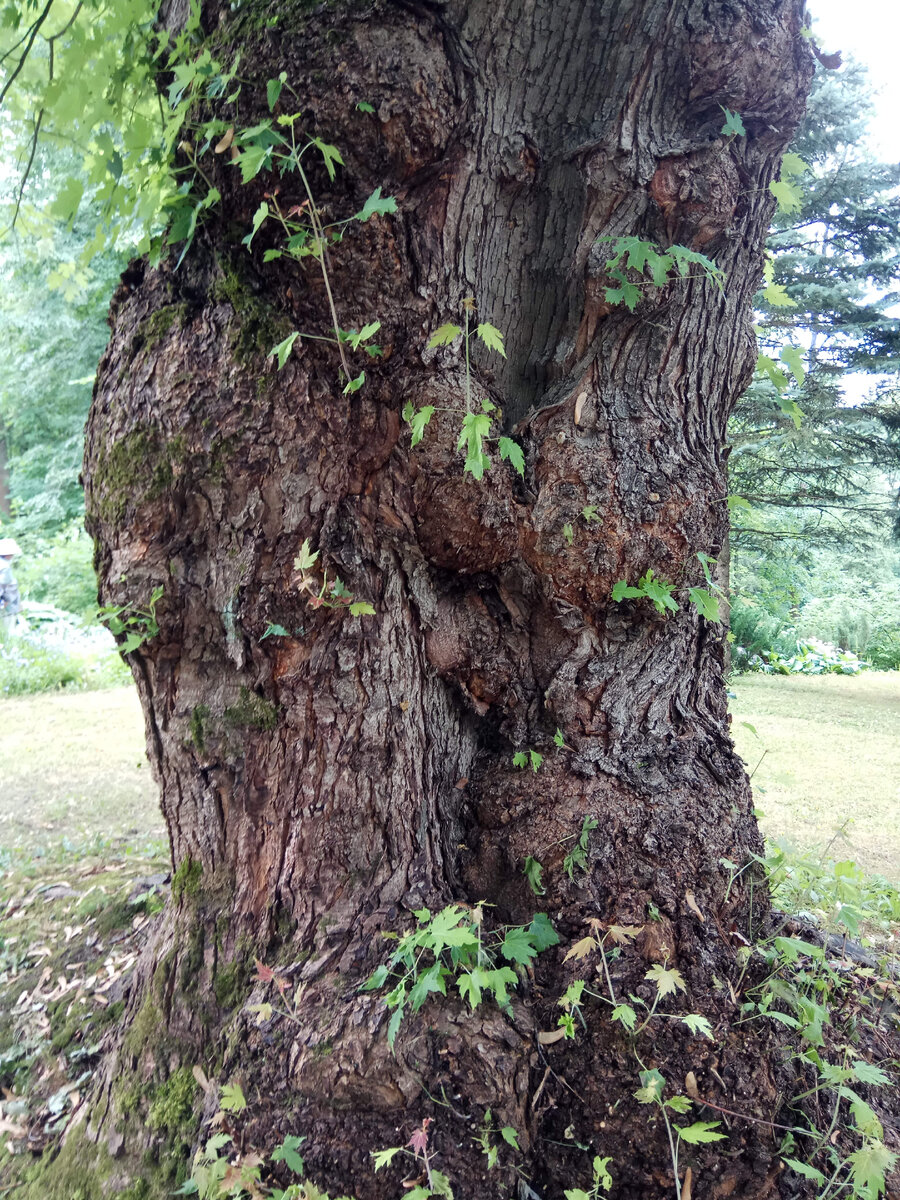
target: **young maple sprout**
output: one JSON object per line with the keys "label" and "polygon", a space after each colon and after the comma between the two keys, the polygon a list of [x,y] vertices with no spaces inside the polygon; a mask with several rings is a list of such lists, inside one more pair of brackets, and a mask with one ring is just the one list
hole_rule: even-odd
{"label": "young maple sprout", "polygon": [[[475,312],[474,298],[468,297],[463,300],[464,326],[446,322],[433,332],[428,342],[429,350],[451,345],[462,335],[465,358],[465,413],[456,449],[465,452],[464,474],[468,473],[479,482],[492,464],[485,447],[486,443],[494,440],[491,430],[492,423],[503,415],[487,397],[480,400],[480,412],[474,411],[472,395],[471,340],[475,336],[489,349],[506,358],[503,335],[499,329],[487,322],[478,323],[473,332],[470,326],[470,314]],[[410,400],[404,407],[402,417],[412,427],[411,447],[415,447],[423,438],[425,429],[438,408],[429,404],[417,409]],[[507,436],[499,436],[496,440],[501,460],[508,461],[515,471],[524,479],[524,451],[515,440]],[[457,412],[457,410],[443,409],[439,411]]]}
{"label": "young maple sprout", "polygon": [[308,539],[304,539],[300,552],[295,558],[294,566],[301,576],[298,585],[299,590],[308,594],[308,603],[311,608],[347,609],[351,616],[376,615],[376,610],[368,601],[354,601],[353,594],[345,586],[339,576],[335,576],[329,585],[327,569],[323,570],[321,585],[309,572],[319,558],[320,551],[313,552]]}

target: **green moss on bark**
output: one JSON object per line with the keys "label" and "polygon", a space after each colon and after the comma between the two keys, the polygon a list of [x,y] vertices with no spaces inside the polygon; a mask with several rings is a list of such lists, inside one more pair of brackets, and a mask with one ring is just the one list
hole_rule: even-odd
{"label": "green moss on bark", "polygon": [[202,754],[205,750],[206,723],[210,715],[210,708],[203,703],[194,707],[191,713],[190,721],[191,739],[198,752]]}
{"label": "green moss on bark", "polygon": [[235,358],[241,365],[249,366],[261,355],[264,359],[275,346],[291,332],[292,327],[289,319],[253,291],[236,266],[230,263],[224,263],[222,276],[213,286],[211,294],[213,299],[230,303],[236,319],[230,335],[231,349]]}
{"label": "green moss on bark", "polygon": [[156,429],[143,427],[133,430],[108,447],[104,445],[101,450],[94,475],[95,504],[97,512],[104,521],[112,523],[121,521],[129,504],[139,504],[156,499],[171,487],[176,475],[176,470],[189,456],[183,436],[179,435],[167,442],[163,440]]}
{"label": "green moss on bark", "polygon": [[147,1125],[152,1129],[176,1133],[181,1131],[186,1122],[193,1117],[193,1099],[198,1086],[189,1067],[183,1067],[173,1073],[168,1080],[157,1088],[151,1101],[147,1118]]}
{"label": "green moss on bark", "polygon": [[139,335],[143,337],[145,347],[151,347],[160,341],[175,324],[183,326],[187,312],[187,306],[184,302],[164,306],[154,312],[142,322],[139,328]]}
{"label": "green moss on bark", "polygon": [[186,897],[190,898],[199,896],[202,884],[202,865],[188,856],[179,865],[172,878],[172,895],[175,900],[180,900]]}
{"label": "green moss on bark", "polygon": [[274,730],[278,722],[278,709],[275,705],[242,686],[238,703],[225,709],[224,716],[225,723],[235,727],[255,728],[266,731]]}

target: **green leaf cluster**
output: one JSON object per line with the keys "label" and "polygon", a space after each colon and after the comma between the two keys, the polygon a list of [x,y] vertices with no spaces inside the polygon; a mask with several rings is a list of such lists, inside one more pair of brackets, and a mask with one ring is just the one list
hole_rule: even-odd
{"label": "green leaf cluster", "polygon": [[484,929],[484,908],[471,909],[453,904],[433,915],[427,908],[416,912],[417,927],[398,938],[398,945],[388,960],[375,969],[362,990],[379,991],[389,986],[383,1001],[392,1014],[388,1027],[388,1040],[392,1047],[407,1009],[417,1013],[431,994],[447,995],[448,983],[454,985],[460,997],[474,1010],[488,996],[504,1010],[510,1009],[510,990],[518,985],[518,976],[512,967],[529,964],[538,953],[559,942],[559,938],[546,914],[537,914],[528,926],[503,927],[488,931]]}
{"label": "green leaf cluster", "polygon": [[670,246],[666,251],[661,251],[654,242],[631,235],[612,239],[602,238],[613,242],[611,255],[605,262],[606,272],[616,285],[607,288],[605,294],[607,301],[612,304],[623,304],[633,312],[647,288],[662,288],[673,280],[698,274],[722,287],[722,272],[711,259],[699,252],[678,244]]}

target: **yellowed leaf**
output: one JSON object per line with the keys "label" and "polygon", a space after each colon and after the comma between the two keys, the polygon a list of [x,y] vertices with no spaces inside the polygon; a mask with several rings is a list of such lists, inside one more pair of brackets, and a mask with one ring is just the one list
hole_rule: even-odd
{"label": "yellowed leaf", "polygon": [[589,936],[580,940],[573,945],[566,954],[563,961],[567,961],[570,959],[582,960],[597,946],[594,937]]}
{"label": "yellowed leaf", "polygon": [[608,935],[612,941],[619,945],[623,945],[637,937],[643,930],[644,926],[610,925],[607,931]]}
{"label": "yellowed leaf", "polygon": [[219,154],[223,153],[231,147],[235,134],[234,126],[230,126],[214,148],[214,153]]}

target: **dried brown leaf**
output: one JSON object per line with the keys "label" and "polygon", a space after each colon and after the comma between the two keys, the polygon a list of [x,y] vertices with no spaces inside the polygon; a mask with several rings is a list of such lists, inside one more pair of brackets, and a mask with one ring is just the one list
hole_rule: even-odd
{"label": "dried brown leaf", "polygon": [[681,1200],[691,1200],[692,1196],[692,1168],[687,1166],[684,1179],[681,1189]]}
{"label": "dried brown leaf", "polygon": [[202,1068],[196,1063],[192,1068],[192,1075],[205,1094],[209,1092],[211,1085]]}

